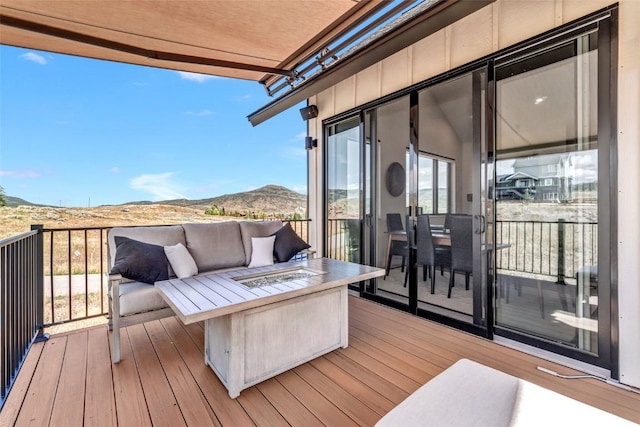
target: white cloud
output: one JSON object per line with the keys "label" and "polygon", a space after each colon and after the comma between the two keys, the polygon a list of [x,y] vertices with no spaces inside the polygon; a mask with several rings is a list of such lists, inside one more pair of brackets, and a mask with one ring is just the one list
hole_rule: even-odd
{"label": "white cloud", "polygon": [[179,71],[177,71],[181,79],[192,81],[199,83],[203,83],[209,80],[217,78],[216,76],[201,74],[189,72]]}
{"label": "white cloud", "polygon": [[2,176],[14,178],[36,178],[40,176],[38,172],[30,170],[22,170],[12,171],[4,170],[0,170],[0,176]]}
{"label": "white cloud", "polygon": [[290,138],[287,146],[282,147],[281,152],[282,157],[286,159],[291,159],[295,160],[306,159],[307,153],[305,146],[304,139],[307,135],[306,131],[303,131]]}
{"label": "white cloud", "polygon": [[186,197],[182,192],[183,190],[181,186],[173,182],[172,183],[173,171],[161,174],[147,174],[132,178],[130,181],[130,188],[151,194],[156,201],[186,198]]}
{"label": "white cloud", "polygon": [[33,62],[43,65],[47,64],[47,60],[42,56],[33,52],[29,52],[21,55],[20,56],[22,59]]}
{"label": "white cloud", "polygon": [[120,173],[121,171],[121,169],[119,167],[115,166],[110,169],[110,171],[113,173]]}
{"label": "white cloud", "polygon": [[214,114],[213,111],[212,111],[208,109],[205,109],[198,112],[193,112],[189,111],[185,113],[188,115],[190,115],[200,117],[205,117]]}

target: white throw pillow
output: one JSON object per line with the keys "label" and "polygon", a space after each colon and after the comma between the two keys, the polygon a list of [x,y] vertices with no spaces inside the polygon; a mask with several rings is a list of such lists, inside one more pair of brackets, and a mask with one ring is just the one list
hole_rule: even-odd
{"label": "white throw pillow", "polygon": [[173,270],[178,278],[184,278],[193,276],[198,274],[198,268],[193,258],[187,249],[181,242],[173,246],[165,246],[164,250],[168,260]]}
{"label": "white throw pillow", "polygon": [[252,247],[252,253],[249,268],[265,266],[274,264],[273,250],[274,251],[275,236],[271,236],[267,237],[251,237]]}

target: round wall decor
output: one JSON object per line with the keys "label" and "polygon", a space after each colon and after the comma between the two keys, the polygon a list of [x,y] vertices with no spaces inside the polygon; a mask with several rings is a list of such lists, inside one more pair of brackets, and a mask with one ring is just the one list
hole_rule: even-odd
{"label": "round wall decor", "polygon": [[405,171],[403,165],[397,162],[395,162],[390,164],[386,172],[386,186],[387,190],[392,196],[397,197],[403,194],[405,189],[405,184],[406,180]]}

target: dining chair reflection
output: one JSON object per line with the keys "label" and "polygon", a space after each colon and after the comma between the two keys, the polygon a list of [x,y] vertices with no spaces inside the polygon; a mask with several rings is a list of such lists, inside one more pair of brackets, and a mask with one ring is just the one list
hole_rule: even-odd
{"label": "dining chair reflection", "polygon": [[449,269],[451,266],[451,253],[449,248],[435,245],[430,222],[429,215],[419,215],[417,218],[416,230],[417,264],[423,267],[423,280],[426,281],[428,273],[431,280],[431,286],[430,293],[434,295],[435,287],[435,275],[437,266]]}
{"label": "dining chair reflection", "polygon": [[452,289],[455,285],[455,273],[465,273],[465,289],[469,291],[469,279],[473,269],[473,246],[472,248],[473,231],[472,216],[468,215],[450,215],[449,219],[451,246],[451,263],[448,293],[448,299],[451,295]]}
{"label": "dining chair reflection", "polygon": [[389,273],[391,262],[393,256],[402,256],[401,272],[402,270],[404,273],[408,250],[406,236],[402,221],[401,213],[388,213],[386,217],[387,223],[387,231],[388,235],[386,263],[385,267],[386,271],[384,278],[386,279]]}

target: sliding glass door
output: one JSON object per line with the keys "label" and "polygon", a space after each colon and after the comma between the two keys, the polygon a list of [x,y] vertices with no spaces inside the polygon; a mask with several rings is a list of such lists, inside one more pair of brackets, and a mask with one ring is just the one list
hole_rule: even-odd
{"label": "sliding glass door", "polygon": [[607,365],[609,349],[609,283],[603,271],[610,262],[608,251],[600,252],[602,238],[609,238],[601,231],[601,189],[606,182],[599,165],[607,164],[599,138],[599,105],[603,105],[599,88],[599,51],[598,30],[528,53],[498,61],[496,67],[496,175],[495,179],[497,240],[508,248],[498,253],[499,294],[496,300],[496,326],[502,335],[534,341],[548,348],[594,364]]}
{"label": "sliding glass door", "polygon": [[[362,239],[368,254],[362,261],[386,269],[386,275],[363,290],[368,296],[414,313],[452,319],[485,336],[490,334],[487,318],[492,298],[486,293],[493,288],[488,286],[488,262],[492,261],[492,236],[487,235],[493,219],[487,220],[487,169],[491,164],[489,145],[487,141],[486,72],[484,68],[427,87],[378,106],[364,113],[363,141],[361,151],[364,201]],[[436,278],[427,267],[429,256],[422,244],[427,233],[446,260],[438,266]],[[462,218],[463,227],[461,240],[452,239],[448,218]],[[430,230],[418,225],[425,221],[428,216]]]}
{"label": "sliding glass door", "polygon": [[325,196],[326,217],[325,228],[325,255],[330,258],[359,263],[363,261],[363,252],[364,246],[362,242],[363,226],[364,222],[363,205],[364,192],[362,179],[362,147],[360,133],[360,120],[358,116],[329,126],[326,133],[325,172],[326,177]]}
{"label": "sliding glass door", "polygon": [[[419,141],[417,153],[417,204],[419,214],[428,215],[431,235],[435,246],[436,275],[433,286],[429,285],[430,278],[422,272],[418,279],[418,308],[426,314],[434,313],[464,322],[485,335],[490,335],[487,319],[487,305],[492,299],[487,297],[488,262],[491,262],[492,240],[487,225],[493,221],[487,218],[487,168],[490,163],[487,136],[486,90],[487,74],[484,68],[429,86],[418,92],[419,120]],[[419,261],[424,258],[424,254],[418,254]]]}

